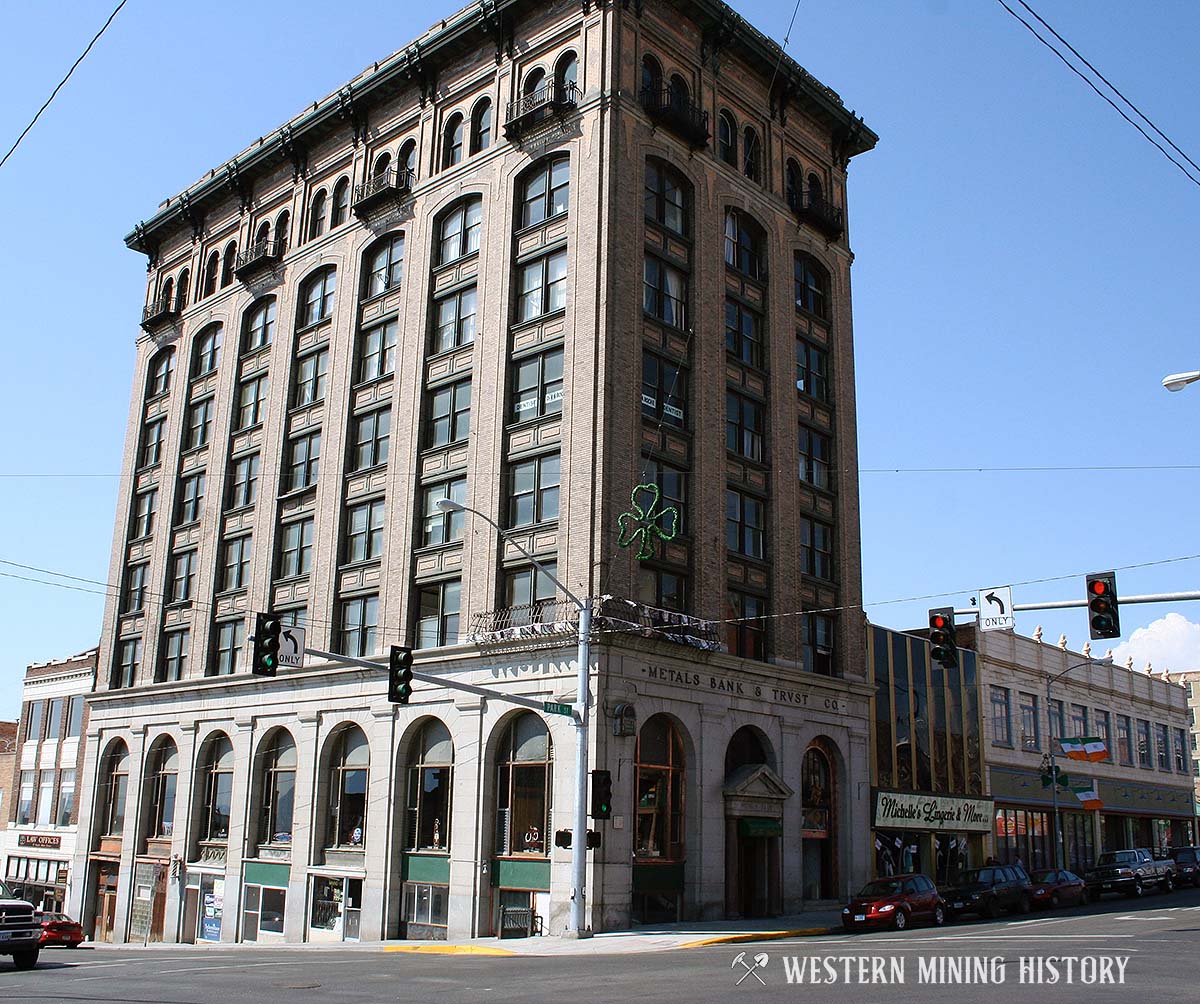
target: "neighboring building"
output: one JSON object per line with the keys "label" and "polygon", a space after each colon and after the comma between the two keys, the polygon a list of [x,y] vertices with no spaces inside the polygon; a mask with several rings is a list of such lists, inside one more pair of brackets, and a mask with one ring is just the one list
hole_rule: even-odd
{"label": "neighboring building", "polygon": [[[253,612],[272,609],[307,629],[308,646],[363,657],[411,644],[419,671],[542,701],[573,700],[576,611],[514,546],[531,551],[578,595],[601,597],[593,634],[591,766],[613,771],[616,810],[589,862],[588,921],[596,931],[661,919],[769,915],[840,897],[868,876],[868,698],[863,635],[846,168],[877,139],[837,97],[721,2],[559,3],[498,0],[458,12],[165,204],[127,240],[150,257],[111,567],[121,595],[108,603],[89,733],[87,838],[78,845],[75,907],[103,940],[315,941],[488,935],[504,907],[534,909],[552,935],[569,920],[570,852],[555,848],[552,832],[571,825],[573,723],[443,687],[419,686],[408,708],[388,703],[384,673],[312,660],[271,680],[248,674]],[[481,519],[436,509],[448,496],[504,525],[507,544]]]}
{"label": "neighboring building", "polygon": [[[958,627],[959,644],[977,647],[990,792],[995,801],[994,855],[1004,864],[1019,859],[1029,868],[1053,867],[1052,792],[1042,783],[1043,763],[1051,741],[1061,737],[1094,736],[1105,741],[1109,758],[1095,762],[1071,760],[1058,752],[1057,765],[1072,782],[1093,782],[1104,808],[1085,812],[1073,791],[1057,789],[1066,866],[1080,872],[1102,851],[1143,846],[1159,851],[1195,842],[1193,767],[1187,735],[1191,720],[1185,687],[1121,666],[1089,663],[1088,656],[1007,632],[975,633],[973,626]],[[1048,706],[1045,680],[1060,676],[1052,685]]]}
{"label": "neighboring building", "polygon": [[97,648],[63,660],[31,665],[26,670],[16,745],[12,797],[3,805],[7,828],[0,836],[0,873],[17,894],[48,911],[63,911],[69,901],[79,816],[78,793],[88,789],[80,785],[80,772],[85,758],[87,718],[86,696],[92,691],[95,679]]}
{"label": "neighboring building", "polygon": [[1200,670],[1178,672],[1164,671],[1163,678],[1186,688],[1188,693],[1188,707],[1191,719],[1189,726],[1189,738],[1190,758],[1193,770],[1193,782],[1195,787],[1197,815],[1200,815]]}
{"label": "neighboring building", "polygon": [[8,823],[8,810],[16,782],[15,777],[18,721],[0,721],[0,831],[6,830]]}

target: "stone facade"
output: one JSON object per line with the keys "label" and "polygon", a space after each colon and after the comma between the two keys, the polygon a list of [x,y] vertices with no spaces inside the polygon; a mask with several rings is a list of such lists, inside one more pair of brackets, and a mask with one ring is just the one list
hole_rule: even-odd
{"label": "stone facade", "polygon": [[1191,718],[1189,726],[1189,743],[1194,777],[1193,782],[1195,787],[1197,810],[1200,815],[1200,756],[1197,751],[1200,750],[1200,670],[1173,672],[1168,670],[1163,672],[1163,678],[1188,688],[1188,706]]}

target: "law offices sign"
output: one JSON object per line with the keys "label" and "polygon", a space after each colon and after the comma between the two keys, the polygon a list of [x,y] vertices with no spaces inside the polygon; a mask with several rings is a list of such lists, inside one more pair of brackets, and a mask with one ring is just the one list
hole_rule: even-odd
{"label": "law offices sign", "polygon": [[971,798],[949,795],[893,791],[874,789],[873,826],[877,828],[957,832],[990,832],[994,813],[994,804],[992,798]]}

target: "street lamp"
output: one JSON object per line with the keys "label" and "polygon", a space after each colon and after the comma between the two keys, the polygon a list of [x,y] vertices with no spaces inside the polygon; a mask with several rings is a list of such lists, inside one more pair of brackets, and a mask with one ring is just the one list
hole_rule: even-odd
{"label": "street lamp", "polygon": [[590,632],[592,613],[592,598],[579,599],[561,580],[491,518],[478,510],[448,498],[441,498],[435,504],[442,513],[469,512],[491,525],[501,538],[514,547],[555,584],[578,610],[577,697],[573,715],[576,732],[576,774],[572,846],[572,877],[571,920],[567,938],[586,938],[592,935],[586,925],[585,904],[587,834],[588,732],[590,646]]}
{"label": "street lamp", "polygon": [[1200,370],[1188,372],[1171,374],[1163,378],[1162,383],[1167,390],[1172,392],[1176,392],[1180,391],[1190,384],[1195,382],[1200,381]]}
{"label": "street lamp", "polygon": [[[1053,833],[1055,869],[1063,868],[1059,810],[1057,794],[1058,780],[1056,766],[1055,738],[1053,727],[1051,688],[1053,684],[1073,670],[1084,666],[1101,665],[1111,665],[1114,657],[1110,654],[1100,659],[1092,659],[1069,666],[1057,674],[1046,676],[1046,709],[1048,725],[1047,735],[1049,739],[1049,769],[1053,811]],[[1058,736],[1059,742],[1063,736]],[[1109,742],[1111,737],[1106,737]]]}

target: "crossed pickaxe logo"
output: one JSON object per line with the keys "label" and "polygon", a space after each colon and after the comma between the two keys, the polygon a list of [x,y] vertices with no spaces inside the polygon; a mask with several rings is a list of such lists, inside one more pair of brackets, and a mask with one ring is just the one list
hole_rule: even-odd
{"label": "crossed pickaxe logo", "polygon": [[740,964],[745,971],[736,982],[735,986],[740,986],[751,974],[765,987],[766,982],[757,970],[765,968],[768,962],[768,955],[764,953],[759,953],[753,956],[753,966],[745,961],[747,953],[742,951],[734,958],[731,968],[735,968]]}

